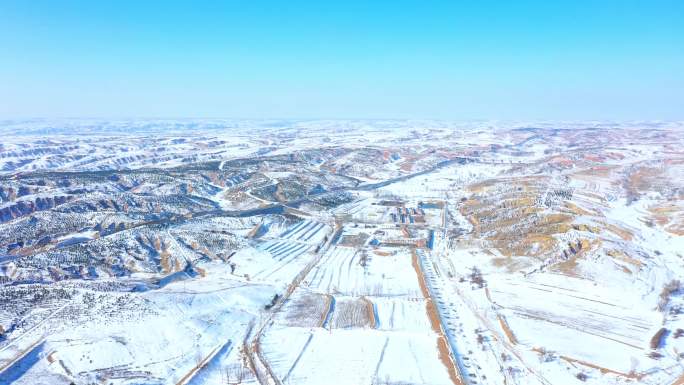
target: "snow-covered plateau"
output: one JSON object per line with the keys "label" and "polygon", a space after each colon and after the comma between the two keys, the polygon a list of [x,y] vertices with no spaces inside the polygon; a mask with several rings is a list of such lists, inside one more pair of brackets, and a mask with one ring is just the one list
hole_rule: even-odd
{"label": "snow-covered plateau", "polygon": [[524,385],[607,384],[684,385],[684,122],[465,122],[386,120],[360,121],[117,120],[0,120],[0,346],[0,385],[15,384],[276,384],[456,384]]}

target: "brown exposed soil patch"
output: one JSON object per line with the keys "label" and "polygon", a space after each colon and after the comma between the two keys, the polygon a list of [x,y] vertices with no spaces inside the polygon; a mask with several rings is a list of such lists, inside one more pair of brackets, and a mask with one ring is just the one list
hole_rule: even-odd
{"label": "brown exposed soil patch", "polygon": [[606,178],[610,177],[612,171],[619,166],[607,165],[601,165],[597,166],[590,167],[573,174],[573,176],[586,176],[592,179],[599,177],[600,178]]}
{"label": "brown exposed soil patch", "polygon": [[582,216],[595,216],[599,215],[596,212],[587,210],[587,209],[582,208],[575,204],[571,202],[564,202],[564,205],[567,210],[571,213],[575,215]]}
{"label": "brown exposed soil patch", "polygon": [[630,173],[625,183],[625,188],[631,197],[638,198],[643,193],[650,191],[657,191],[657,186],[658,186],[664,170],[662,168],[646,167],[639,167]]}
{"label": "brown exposed soil patch", "polygon": [[169,273],[173,271],[171,267],[170,258],[170,253],[165,249],[159,253],[160,263],[164,273]]}
{"label": "brown exposed soil patch", "polygon": [[359,234],[348,235],[344,235],[337,245],[343,246],[356,247],[360,247],[364,245],[366,241],[370,236],[369,234],[365,233],[357,233]]}
{"label": "brown exposed soil patch", "polygon": [[661,226],[668,232],[675,235],[684,235],[684,207],[680,201],[676,203],[665,203],[652,206],[648,209],[651,214],[651,217],[655,223]]}
{"label": "brown exposed soil patch", "polygon": [[606,224],[606,228],[610,231],[617,235],[624,240],[629,241],[631,241],[633,237],[633,233],[630,231],[620,226],[612,224]]}
{"label": "brown exposed soil patch", "polygon": [[372,304],[361,299],[343,299],[336,302],[334,313],[330,322],[330,328],[358,328],[370,326],[371,327],[374,325]]}
{"label": "brown exposed soil patch", "polygon": [[504,316],[500,315],[498,315],[498,319],[499,323],[505,334],[511,344],[515,345],[518,343],[517,339],[512,331],[509,326]]}
{"label": "brown exposed soil patch", "polygon": [[606,250],[606,254],[616,260],[630,265],[636,269],[641,269],[643,263],[639,260],[629,256],[621,250],[616,249]]}
{"label": "brown exposed soil patch", "polygon": [[641,380],[645,374],[632,372],[628,373],[617,371],[603,367],[584,361],[561,355],[560,358],[565,361],[571,363],[579,364],[587,367],[599,370],[603,374],[612,374],[629,379]]}
{"label": "brown exposed soil patch", "polygon": [[408,161],[401,164],[400,169],[403,171],[409,172],[412,171],[413,167],[413,162],[409,161]]}
{"label": "brown exposed soil patch", "polygon": [[376,329],[377,327],[377,320],[375,317],[375,312],[373,307],[373,303],[366,297],[362,297],[361,299],[366,305],[366,309],[367,313],[369,316],[369,323],[371,328]]}
{"label": "brown exposed soil patch", "polygon": [[426,301],[426,312],[430,321],[431,326],[434,332],[438,334],[437,346],[438,345],[439,358],[448,370],[452,382],[457,385],[465,385],[455,363],[451,357],[450,350],[443,332],[437,310],[431,298],[425,282],[425,278],[419,264],[417,255],[414,249],[412,251],[412,265],[417,275],[421,292]]}
{"label": "brown exposed soil patch", "polygon": [[322,326],[327,317],[332,299],[332,295],[324,295],[308,292],[293,297],[284,305],[283,312],[283,318],[285,325],[297,327],[313,327]]}
{"label": "brown exposed soil patch", "polygon": [[254,238],[254,237],[258,232],[262,225],[260,222],[259,224],[255,225],[255,227],[247,234],[247,238]]}
{"label": "brown exposed soil patch", "polygon": [[419,265],[417,254],[412,250],[412,265],[418,277],[419,285],[421,292],[423,296],[426,300],[426,309],[432,328],[436,333],[440,334],[442,333],[439,316],[430,296],[429,291],[425,283],[425,278],[423,274],[422,270]]}
{"label": "brown exposed soil patch", "polygon": [[649,345],[652,349],[657,349],[661,346],[663,338],[667,332],[667,328],[660,328],[654,335],[651,339]]}
{"label": "brown exposed soil patch", "polygon": [[195,270],[199,273],[202,278],[206,277],[206,270],[202,268],[194,266]]}
{"label": "brown exposed soil patch", "polygon": [[675,380],[671,385],[684,385],[684,374],[683,374]]}
{"label": "brown exposed soil patch", "polygon": [[449,348],[446,340],[444,336],[440,335],[437,340],[438,354],[440,360],[447,369],[451,380],[455,385],[465,385],[451,357]]}
{"label": "brown exposed soil patch", "polygon": [[324,310],[321,314],[319,325],[321,327],[323,327],[331,308],[331,304],[333,299],[332,295],[328,294],[326,294],[326,300]]}

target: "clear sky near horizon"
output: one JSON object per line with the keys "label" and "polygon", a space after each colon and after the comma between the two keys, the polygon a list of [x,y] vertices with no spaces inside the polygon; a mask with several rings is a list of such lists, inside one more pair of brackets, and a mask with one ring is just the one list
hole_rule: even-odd
{"label": "clear sky near horizon", "polygon": [[258,1],[132,1],[40,1],[0,0],[0,118],[41,117],[198,117],[269,118],[398,118],[475,119],[684,119],[684,0],[473,1]]}

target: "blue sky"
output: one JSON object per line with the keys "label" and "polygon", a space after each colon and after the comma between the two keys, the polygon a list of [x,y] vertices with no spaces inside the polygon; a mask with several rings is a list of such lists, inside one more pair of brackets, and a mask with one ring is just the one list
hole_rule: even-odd
{"label": "blue sky", "polygon": [[579,0],[571,1],[293,1],[164,1],[142,0],[39,1],[0,0],[0,118],[37,117],[204,117],[269,118],[425,118],[452,119],[684,119],[684,1]]}

